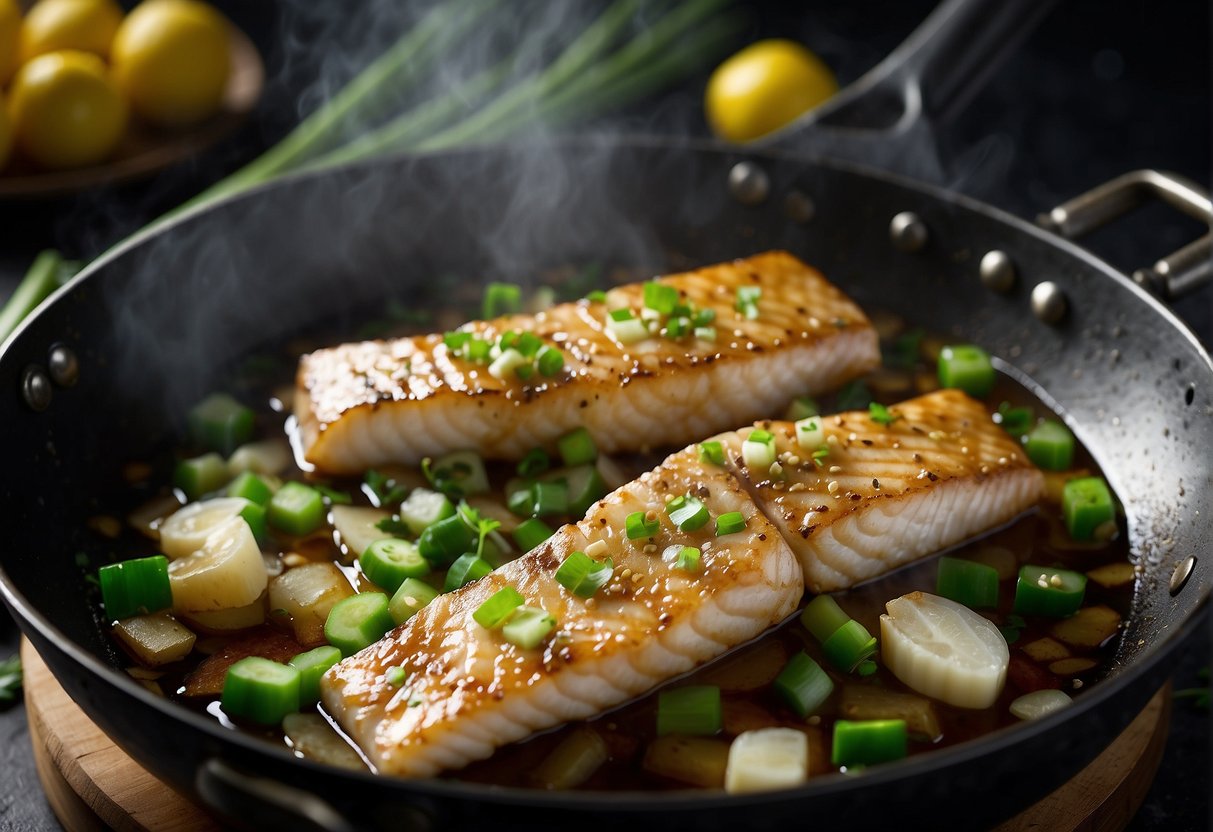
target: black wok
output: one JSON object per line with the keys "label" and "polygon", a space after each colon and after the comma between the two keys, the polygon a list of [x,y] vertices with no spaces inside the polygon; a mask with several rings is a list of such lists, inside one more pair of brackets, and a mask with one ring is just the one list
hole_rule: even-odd
{"label": "black wok", "polygon": [[[779,828],[811,818],[853,827],[964,828],[989,826],[1057,786],[1106,746],[1161,684],[1210,593],[1213,489],[1213,365],[1195,339],[1162,304],[1128,278],[1061,238],[978,203],[877,172],[773,150],[759,154],[638,139],[625,142],[583,140],[399,159],[283,182],[186,218],[113,252],[84,272],[8,342],[0,360],[0,418],[13,453],[0,478],[9,534],[0,553],[0,588],[16,619],[69,693],[114,740],[155,774],[232,822],[262,829],[309,822],[323,828],[613,827],[625,823],[694,829]],[[419,308],[444,303],[440,274],[524,278],[547,267],[596,259],[657,269],[719,261],[781,246],[814,263],[862,304],[896,309],[919,325],[983,344],[1064,415],[1122,497],[1134,556],[1143,568],[1126,628],[1107,676],[1062,713],[944,750],[849,776],[824,776],[797,789],[767,795],[542,793],[436,781],[400,781],[333,770],[304,760],[147,692],[128,677],[96,614],[83,572],[127,551],[88,532],[84,519],[127,498],[120,467],[130,459],[166,459],[188,405],[220,382],[233,360],[327,319],[353,330],[367,309],[395,297]],[[1126,182],[1111,200],[1155,189],[1208,216],[1208,199],[1189,186],[1153,174]],[[1067,232],[1113,213],[1104,199],[1053,218]],[[1188,275],[1191,256],[1169,264]]]}

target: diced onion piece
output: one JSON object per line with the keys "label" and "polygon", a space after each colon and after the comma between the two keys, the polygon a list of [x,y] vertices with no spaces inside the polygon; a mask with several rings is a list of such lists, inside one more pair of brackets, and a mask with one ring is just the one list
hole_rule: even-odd
{"label": "diced onion piece", "polygon": [[184,659],[192,650],[197,636],[166,613],[158,613],[153,615],[136,616],[119,621],[114,628],[114,633],[139,661],[148,666],[155,667]]}
{"label": "diced onion piece", "polygon": [[251,530],[243,519],[236,516],[214,530],[199,550],[169,564],[169,575],[175,613],[202,612],[238,608],[253,603],[265,591],[268,579],[262,555]]}
{"label": "diced onion piece", "polygon": [[608,749],[602,737],[591,728],[583,727],[573,730],[531,773],[532,780],[543,788],[554,790],[565,790],[575,788],[589,779],[608,758]]}
{"label": "diced onion piece", "polygon": [[265,592],[253,602],[243,607],[212,611],[198,611],[183,613],[183,617],[196,631],[211,635],[221,635],[261,625],[265,620]]}
{"label": "diced onion piece", "polygon": [[227,462],[229,474],[234,477],[247,471],[263,475],[278,475],[292,463],[291,449],[284,439],[269,439],[249,443],[241,446],[235,450]]}
{"label": "diced onion piece", "polygon": [[730,746],[725,778],[725,790],[730,793],[744,793],[788,788],[804,782],[808,775],[808,738],[802,731],[789,728],[769,728],[740,734]]}
{"label": "diced onion piece", "polygon": [[512,348],[503,351],[490,365],[488,371],[491,376],[498,380],[508,380],[517,368],[531,364],[529,360],[518,351]]}
{"label": "diced onion piece", "polygon": [[365,771],[366,766],[359,754],[335,731],[330,723],[318,714],[287,714],[281,724],[287,745],[300,757],[340,768],[355,771]]}
{"label": "diced onion piece", "polygon": [[272,614],[288,616],[297,641],[306,647],[324,642],[324,625],[332,608],[340,601],[353,595],[353,590],[343,572],[334,563],[315,563],[289,569],[269,584],[269,604]]}
{"label": "diced onion piece", "polygon": [[372,542],[392,536],[375,525],[391,516],[384,510],[360,506],[340,505],[333,505],[331,509],[332,524],[340,537],[340,543],[344,545],[354,557],[360,556]]}
{"label": "diced onion piece", "polygon": [[616,314],[627,310],[617,310],[608,316],[606,323],[606,330],[622,345],[627,345],[639,342],[649,337],[649,331],[644,321],[629,314],[625,317]]}
{"label": "diced onion piece", "polygon": [[881,616],[882,656],[885,665],[904,683],[920,693],[959,707],[981,709],[992,705],[1005,684],[1009,655],[1007,644],[995,626],[985,618],[952,601],[922,592],[913,592],[886,603],[887,613]]}
{"label": "diced onion piece", "polygon": [[189,504],[167,518],[159,527],[159,533],[162,551],[171,559],[183,558],[201,549],[212,532],[240,515],[250,502],[242,498],[223,497]]}
{"label": "diced onion piece", "polygon": [[820,448],[826,442],[823,424],[823,420],[820,416],[814,415],[794,422],[795,433],[798,444],[805,451],[814,451]]}
{"label": "diced onion piece", "polygon": [[1045,689],[1026,694],[1015,699],[1010,706],[1010,712],[1019,719],[1027,720],[1040,718],[1069,705],[1072,701],[1071,697],[1062,691]]}
{"label": "diced onion piece", "polygon": [[776,460],[775,438],[769,431],[754,429],[744,441],[742,447],[743,460],[747,469],[757,473],[765,479],[772,463]]}
{"label": "diced onion piece", "polygon": [[647,748],[642,765],[645,770],[656,775],[703,788],[721,788],[724,784],[730,749],[729,744],[721,740],[677,735],[657,737]]}

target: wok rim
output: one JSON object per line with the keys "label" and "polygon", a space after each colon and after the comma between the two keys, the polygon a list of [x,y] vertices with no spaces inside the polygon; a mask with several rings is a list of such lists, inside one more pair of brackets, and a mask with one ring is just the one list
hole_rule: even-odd
{"label": "wok rim", "polygon": [[[0,594],[18,619],[96,680],[115,687],[129,698],[197,731],[222,748],[229,743],[252,755],[267,755],[281,764],[299,766],[327,775],[333,783],[348,778],[403,798],[461,798],[490,803],[601,812],[671,812],[801,801],[943,771],[1013,747],[1096,708],[1119,694],[1173,652],[1209,616],[1209,589],[1198,599],[1183,624],[1158,641],[1152,642],[1115,676],[1102,680],[1060,711],[1030,722],[1009,725],[974,739],[870,769],[857,776],[837,772],[815,777],[798,787],[774,792],[732,795],[715,791],[550,791],[448,780],[395,778],[367,771],[351,772],[295,756],[286,748],[229,728],[164,697],[156,696],[70,639],[19,592],[0,563]],[[611,136],[612,147],[628,151],[688,151],[720,157],[721,164],[742,160],[792,163],[872,179],[919,193],[934,201],[984,216],[1015,232],[1028,235],[1116,282],[1178,332],[1199,356],[1204,374],[1213,376],[1213,361],[1197,337],[1171,309],[1105,261],[1072,242],[983,201],[896,174],[862,165],[786,150],[749,150],[706,139],[670,141],[667,137],[645,134]],[[208,204],[202,204],[156,222],[103,253],[39,305],[0,346],[0,360],[41,314],[135,249],[197,217],[241,201],[259,199],[264,192],[354,171],[470,154],[507,155],[526,151],[519,143],[477,145],[417,154],[396,154],[324,170],[295,173]],[[575,151],[603,141],[601,136],[570,136],[552,143],[562,151]]]}

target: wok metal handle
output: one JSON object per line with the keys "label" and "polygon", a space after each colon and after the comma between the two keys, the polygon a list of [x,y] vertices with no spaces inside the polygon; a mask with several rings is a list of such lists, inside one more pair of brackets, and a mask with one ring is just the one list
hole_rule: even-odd
{"label": "wok metal handle", "polygon": [[[1109,223],[1152,198],[1156,198],[1213,227],[1213,205],[1209,192],[1190,180],[1172,173],[1146,169],[1127,173],[1082,194],[1039,216],[1037,223],[1069,239],[1077,238]],[[1136,269],[1132,274],[1134,282],[1163,299],[1172,300],[1213,282],[1213,230],[1147,268]]]}
{"label": "wok metal handle", "polygon": [[354,832],[356,828],[328,802],[317,796],[281,782],[239,771],[220,759],[211,758],[198,768],[195,781],[197,792],[207,806],[226,818],[237,820],[248,828],[258,830],[269,829],[316,830],[320,832]]}

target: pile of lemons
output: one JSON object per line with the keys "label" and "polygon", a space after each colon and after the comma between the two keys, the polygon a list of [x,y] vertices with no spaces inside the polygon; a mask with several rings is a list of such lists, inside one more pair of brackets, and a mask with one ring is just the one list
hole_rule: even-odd
{"label": "pile of lemons", "polygon": [[18,153],[41,169],[56,170],[102,163],[117,149],[132,116],[157,127],[179,128],[197,124],[218,112],[230,71],[229,24],[214,8],[198,0],[145,0],[126,15],[115,0],[39,0],[23,15],[17,0],[0,0],[0,170]]}

